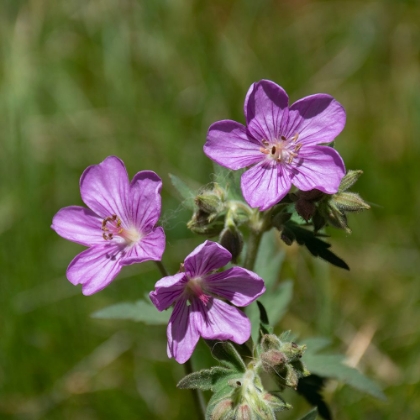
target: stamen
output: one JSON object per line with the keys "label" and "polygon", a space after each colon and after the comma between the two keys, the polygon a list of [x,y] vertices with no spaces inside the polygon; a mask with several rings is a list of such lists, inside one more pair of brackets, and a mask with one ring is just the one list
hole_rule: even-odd
{"label": "stamen", "polygon": [[286,139],[287,138],[283,135],[281,135],[281,140],[285,141]]}
{"label": "stamen", "polygon": [[267,140],[263,139],[262,142],[263,145],[268,146],[269,144],[269,142]]}
{"label": "stamen", "polygon": [[270,154],[270,151],[266,149],[261,147],[260,149],[260,153],[261,152],[265,154]]}

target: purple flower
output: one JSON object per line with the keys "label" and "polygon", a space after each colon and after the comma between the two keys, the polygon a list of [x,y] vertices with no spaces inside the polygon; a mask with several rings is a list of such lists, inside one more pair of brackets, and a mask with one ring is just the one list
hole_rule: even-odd
{"label": "purple flower", "polygon": [[165,236],[162,227],[154,227],[160,216],[161,204],[161,179],[152,171],[139,171],[130,183],[124,163],[118,158],[111,155],[99,164],[88,167],[81,176],[80,183],[81,196],[84,202],[90,209],[77,206],[72,206],[61,209],[53,218],[52,228],[61,236],[69,240],[90,247],[73,259],[67,270],[67,279],[75,285],[82,284],[83,294],[90,295],[103,289],[115,278],[123,266],[150,260],[160,260],[165,247]]}
{"label": "purple flower", "polygon": [[214,273],[215,270],[224,266],[231,260],[232,256],[227,250],[217,243],[206,241],[185,258],[183,268],[184,272],[163,278],[155,284],[155,291],[150,293],[151,300],[160,312],[174,304],[174,309],[167,328],[168,345],[167,349],[168,357],[173,357],[180,363],[186,362],[191,356],[200,336],[206,339],[230,340],[240,344],[244,343],[250,336],[251,328],[250,322],[243,312],[219,299],[225,299],[238,306],[245,306],[251,303],[265,291],[264,281],[254,273],[238,266],[219,273]]}
{"label": "purple flower", "polygon": [[246,95],[244,110],[247,126],[231,120],[218,121],[210,126],[204,148],[205,154],[219,164],[233,170],[253,166],[242,175],[241,186],[244,197],[250,206],[257,207],[262,211],[269,208],[281,200],[288,192],[292,183],[299,189],[305,191],[317,189],[329,194],[336,193],[345,171],[343,160],[332,147],[318,145],[332,142],[344,127],[346,118],[344,109],[332,96],[324,94],[315,94],[299,100],[289,107],[287,94],[279,85],[267,80],[262,80],[252,85]]}

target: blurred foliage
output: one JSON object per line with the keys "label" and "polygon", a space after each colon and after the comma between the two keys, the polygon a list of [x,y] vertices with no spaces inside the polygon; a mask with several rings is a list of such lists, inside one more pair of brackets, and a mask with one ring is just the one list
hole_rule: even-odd
{"label": "blurred foliage", "polygon": [[[140,299],[160,277],[152,262],[126,268],[109,288],[88,298],[65,280],[66,265],[83,248],[58,237],[49,227],[55,211],[64,206],[81,203],[77,182],[84,168],[114,154],[124,159],[131,176],[141,169],[155,170],[164,180],[162,221],[169,239],[164,259],[172,272],[201,239],[192,237],[184,225],[191,215],[178,202],[167,173],[172,173],[197,186],[209,183],[212,164],[201,151],[209,124],[225,118],[243,121],[243,99],[251,83],[265,77],[285,87],[293,101],[312,93],[327,92],[339,100],[347,110],[347,126],[335,144],[349,168],[365,171],[354,189],[373,206],[371,211],[350,217],[352,236],[331,229],[333,248],[351,265],[350,273],[330,267],[294,246],[286,249],[286,262],[280,279],[295,278],[293,301],[279,328],[291,329],[305,337],[322,334],[333,338],[336,347],[347,354],[349,362],[382,384],[390,402],[381,402],[335,383],[329,385],[326,396],[338,420],[417,418],[420,412],[418,394],[420,367],[418,360],[420,309],[420,230],[415,220],[420,212],[420,191],[417,185],[420,174],[420,7],[417,1],[216,0],[209,2],[197,0],[71,0],[3,0],[0,4],[0,332],[0,419],[195,419],[189,393],[175,388],[184,370],[166,356],[165,327],[90,318],[90,313],[117,302]],[[280,418],[297,418],[309,409],[293,396],[286,397],[296,408]],[[200,368],[207,365],[208,350],[200,343],[193,362]]]}

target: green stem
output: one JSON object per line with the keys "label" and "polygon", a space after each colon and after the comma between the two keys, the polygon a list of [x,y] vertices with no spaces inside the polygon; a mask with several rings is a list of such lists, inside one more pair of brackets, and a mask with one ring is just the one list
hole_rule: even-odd
{"label": "green stem", "polygon": [[165,277],[166,277],[170,275],[164,264],[160,261],[155,261],[156,264],[161,274]]}
{"label": "green stem", "polygon": [[[195,406],[198,414],[198,418],[201,419],[205,420],[206,407],[202,393],[199,390],[195,389],[191,389],[194,403]],[[184,365],[184,367],[186,375],[193,373],[193,369],[191,359],[189,359]]]}
{"label": "green stem", "polygon": [[[193,399],[198,415],[198,419],[205,419],[206,408],[202,392],[196,389],[191,389]],[[165,277],[169,276],[170,274],[163,263],[160,261],[155,261],[156,264],[161,274]],[[185,374],[187,375],[193,372],[192,364],[190,358],[184,365]]]}
{"label": "green stem", "polygon": [[257,230],[251,229],[250,235],[248,239],[248,243],[246,255],[245,259],[244,268],[249,270],[253,270],[258,251],[263,232],[263,231],[259,229]]}

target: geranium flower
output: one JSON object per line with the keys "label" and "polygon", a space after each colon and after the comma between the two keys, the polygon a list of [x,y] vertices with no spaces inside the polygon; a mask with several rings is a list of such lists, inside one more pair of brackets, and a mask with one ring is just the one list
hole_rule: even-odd
{"label": "geranium flower", "polygon": [[113,155],[99,164],[88,167],[81,176],[80,185],[82,199],[89,209],[78,206],[72,206],[61,209],[53,218],[52,228],[61,236],[68,240],[90,247],[72,260],[67,270],[67,279],[75,285],[82,284],[83,294],[90,295],[103,289],[115,278],[123,266],[150,260],[160,260],[165,247],[165,237],[163,228],[154,226],[159,219],[161,208],[161,179],[152,171],[139,171],[130,183],[124,163]]}
{"label": "geranium flower", "polygon": [[257,207],[262,211],[271,207],[282,199],[288,192],[293,184],[299,189],[305,191],[316,189],[328,194],[335,194],[345,173],[344,161],[332,147],[318,145],[332,142],[344,127],[346,118],[344,109],[332,96],[324,94],[315,94],[299,100],[289,107],[287,93],[273,81],[263,80],[252,85],[247,93],[244,106],[247,126],[231,120],[218,121],[210,126],[204,148],[205,154],[217,163],[230,169],[235,170],[251,166],[241,177],[241,187],[245,199],[251,207]]}
{"label": "geranium flower", "polygon": [[231,260],[232,256],[227,250],[217,243],[206,241],[187,256],[182,267],[184,271],[172,276],[165,277],[156,283],[154,291],[150,293],[150,298],[160,312],[174,304],[174,308],[167,329],[168,344],[167,349],[168,357],[173,357],[180,363],[186,362],[191,356],[200,336],[206,339],[230,340],[239,344],[243,343],[250,337],[251,329],[250,321],[243,312],[219,299],[224,299],[238,306],[245,306],[250,304],[262,294],[265,290],[264,282],[257,274],[237,266],[215,274],[213,271],[224,266]]}

